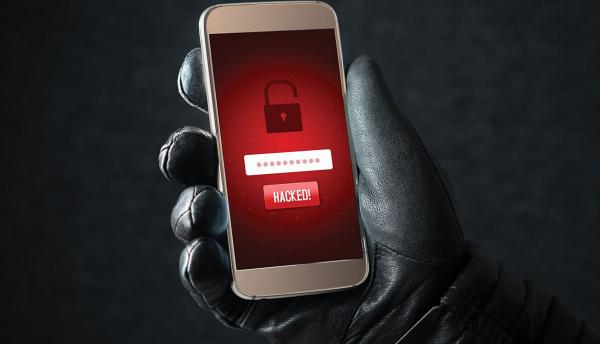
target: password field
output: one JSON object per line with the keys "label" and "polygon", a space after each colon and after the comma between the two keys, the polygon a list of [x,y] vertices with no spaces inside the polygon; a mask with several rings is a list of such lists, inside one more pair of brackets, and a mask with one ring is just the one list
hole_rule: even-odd
{"label": "password field", "polygon": [[245,171],[247,176],[300,172],[324,170],[330,170],[333,168],[331,150],[326,149],[320,150],[311,150],[258,154],[244,155]]}

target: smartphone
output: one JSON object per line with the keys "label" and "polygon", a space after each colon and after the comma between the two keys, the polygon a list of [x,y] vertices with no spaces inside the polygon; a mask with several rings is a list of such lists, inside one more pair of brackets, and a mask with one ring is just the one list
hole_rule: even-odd
{"label": "smartphone", "polygon": [[345,80],[337,19],[332,7],[320,2],[272,2],[219,5],[208,8],[202,15],[199,23],[211,129],[217,141],[219,161],[219,187],[228,202],[229,211],[228,240],[233,278],[232,288],[237,295],[246,299],[274,298],[317,293],[345,289],[361,284],[367,277],[369,268],[364,237],[358,213],[356,187],[357,176],[345,107]]}

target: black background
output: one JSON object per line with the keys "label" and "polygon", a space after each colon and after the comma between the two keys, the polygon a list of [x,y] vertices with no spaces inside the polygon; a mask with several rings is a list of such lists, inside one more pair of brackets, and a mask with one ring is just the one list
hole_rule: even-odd
{"label": "black background", "polygon": [[[188,50],[198,45],[197,18],[209,3],[204,1],[49,1],[2,2],[1,18],[2,174],[0,222],[3,342],[26,342],[37,338],[45,342],[206,343],[261,342],[257,337],[227,329],[196,307],[179,282],[177,268],[180,243],[171,235],[168,220],[171,207],[182,188],[164,181],[157,167],[157,150],[172,130],[183,125],[207,125],[203,115],[186,105],[177,95],[176,80],[179,65]],[[346,62],[364,52],[379,60],[394,91],[399,107],[407,114],[454,181],[458,209],[466,236],[490,249],[515,272],[556,294],[594,327],[600,328],[600,262],[599,245],[600,139],[600,3],[593,1],[462,1],[332,1],[339,16]]]}

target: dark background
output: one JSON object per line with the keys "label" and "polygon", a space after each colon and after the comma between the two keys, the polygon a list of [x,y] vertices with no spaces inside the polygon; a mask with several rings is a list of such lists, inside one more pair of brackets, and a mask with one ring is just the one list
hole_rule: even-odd
{"label": "dark background", "polygon": [[[177,264],[181,244],[169,233],[169,210],[182,188],[164,181],[157,168],[157,150],[172,130],[183,125],[206,125],[206,118],[180,100],[176,88],[177,69],[188,50],[198,45],[197,19],[208,1],[49,1],[2,2],[1,18],[2,174],[0,223],[3,342],[27,342],[36,338],[45,342],[204,343],[262,342],[249,334],[227,330],[196,306],[178,281]],[[416,1],[366,1],[331,2],[339,15],[346,61],[365,52],[381,62],[399,104],[454,180],[458,208],[466,236],[489,248],[514,271],[556,294],[594,327],[600,329],[600,277],[599,232],[600,152],[600,3],[595,1]]]}

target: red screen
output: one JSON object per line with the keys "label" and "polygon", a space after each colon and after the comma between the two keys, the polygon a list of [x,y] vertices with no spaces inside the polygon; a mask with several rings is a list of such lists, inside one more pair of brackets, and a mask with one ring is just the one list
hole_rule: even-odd
{"label": "red screen", "polygon": [[244,269],[362,258],[362,248],[345,112],[334,29],[289,31],[211,34],[210,43],[219,122],[234,248],[237,268]]}

